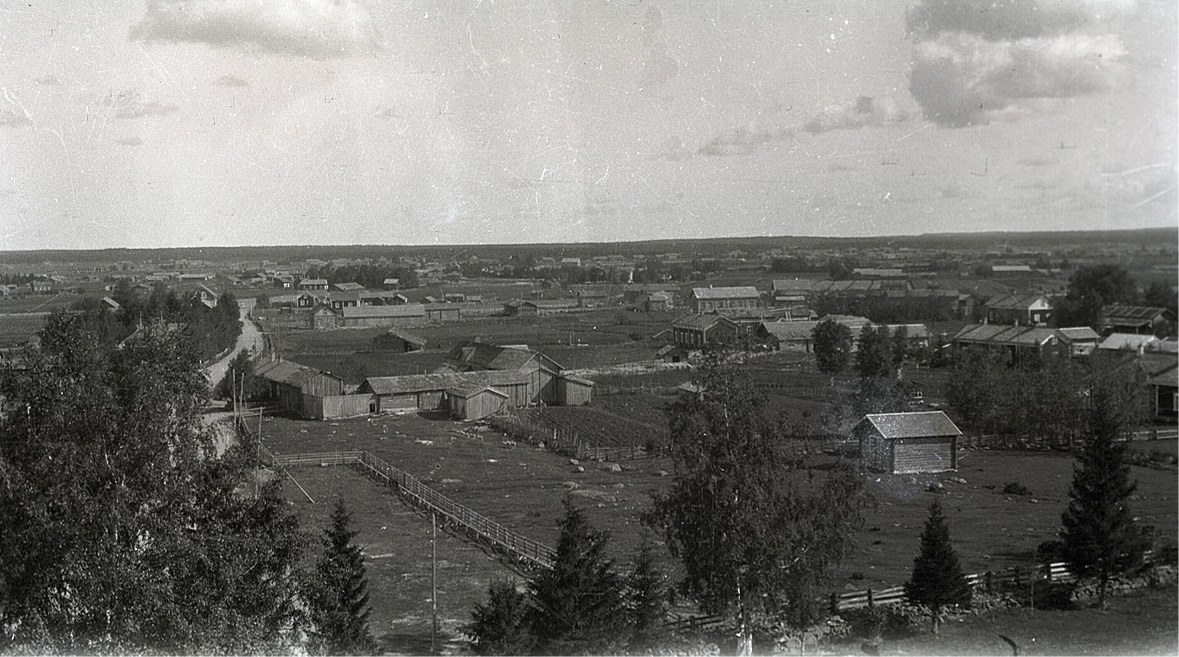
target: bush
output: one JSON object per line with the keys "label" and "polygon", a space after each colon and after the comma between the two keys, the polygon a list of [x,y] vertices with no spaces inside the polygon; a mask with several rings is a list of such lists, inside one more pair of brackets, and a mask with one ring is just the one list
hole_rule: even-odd
{"label": "bush", "polygon": [[1063,560],[1063,553],[1064,545],[1062,541],[1058,540],[1048,540],[1039,544],[1036,549],[1036,557],[1038,563],[1051,563]]}
{"label": "bush", "polygon": [[1009,482],[1003,487],[1002,491],[1004,494],[1024,496],[1030,496],[1032,493],[1030,489],[1016,481],[1017,482]]}
{"label": "bush", "polygon": [[926,607],[905,603],[880,605],[841,612],[841,616],[849,624],[852,636],[865,639],[883,638],[888,639],[897,639],[915,635],[923,624],[927,623],[930,612]]}

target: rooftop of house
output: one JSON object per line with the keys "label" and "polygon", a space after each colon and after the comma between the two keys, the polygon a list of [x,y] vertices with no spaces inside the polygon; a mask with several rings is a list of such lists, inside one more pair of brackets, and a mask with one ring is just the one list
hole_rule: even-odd
{"label": "rooftop of house", "polygon": [[1047,298],[1041,294],[1031,293],[1033,294],[1010,294],[992,299],[987,304],[988,309],[1017,310],[1025,310],[1040,301],[1047,303]]}
{"label": "rooftop of house", "polygon": [[866,415],[860,425],[869,425],[884,438],[891,439],[955,436],[962,435],[961,431],[943,411],[929,411],[925,412],[870,414]]}
{"label": "rooftop of house", "polygon": [[410,317],[424,317],[426,313],[424,304],[399,304],[397,305],[373,306],[349,306],[341,309],[342,314],[345,319],[356,318]]}
{"label": "rooftop of house", "polygon": [[528,383],[528,375],[515,371],[479,371],[475,372],[377,377],[367,377],[359,388],[363,392],[371,392],[378,395],[393,394],[405,394],[426,391],[445,390],[473,385],[484,386],[522,385]]}
{"label": "rooftop of house", "polygon": [[720,315],[705,315],[687,314],[673,321],[672,328],[703,330],[709,328],[718,323],[726,323],[730,325],[734,325],[732,321],[725,317]]}
{"label": "rooftop of house", "polygon": [[269,381],[294,386],[300,386],[319,375],[327,376],[342,381],[339,377],[292,361],[274,360],[260,364],[254,371],[254,375]]}
{"label": "rooftop of house", "polygon": [[1124,322],[1139,325],[1144,325],[1149,323],[1158,316],[1168,313],[1167,309],[1160,307],[1140,306],[1125,304],[1110,304],[1102,307],[1100,314],[1102,322],[1107,324]]}
{"label": "rooftop of house", "polygon": [[693,288],[692,292],[692,296],[700,300],[720,300],[737,299],[760,298],[760,293],[756,288],[751,286],[738,286],[734,287],[725,287]]}

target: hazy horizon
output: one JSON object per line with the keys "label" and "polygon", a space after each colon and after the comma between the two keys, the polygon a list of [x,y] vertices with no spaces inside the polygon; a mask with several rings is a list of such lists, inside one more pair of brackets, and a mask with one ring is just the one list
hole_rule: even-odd
{"label": "hazy horizon", "polygon": [[692,2],[574,3],[413,0],[396,5],[358,0],[66,0],[3,12],[0,21],[0,249],[16,251],[311,245],[491,245],[762,237],[889,237],[919,234],[1168,228],[1179,225],[1177,3],[1142,0],[958,0],[759,2],[704,7]]}

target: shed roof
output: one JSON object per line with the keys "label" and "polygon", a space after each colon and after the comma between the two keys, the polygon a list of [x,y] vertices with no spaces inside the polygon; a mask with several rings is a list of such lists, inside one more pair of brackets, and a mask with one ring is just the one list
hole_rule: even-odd
{"label": "shed roof", "polygon": [[400,394],[444,390],[472,385],[491,386],[524,385],[528,383],[527,375],[514,371],[479,371],[460,373],[415,375],[366,378],[360,387],[360,392],[371,392],[375,394]]}
{"label": "shed roof", "polygon": [[447,389],[446,392],[453,396],[465,398],[469,398],[485,391],[506,399],[509,395],[490,386],[472,382],[474,383],[462,384]]}
{"label": "shed roof", "polygon": [[375,338],[377,340],[388,337],[398,338],[408,343],[423,346],[427,344],[426,339],[403,329],[395,327],[388,330]]}
{"label": "shed roof", "polygon": [[465,366],[491,370],[519,370],[525,367],[529,362],[542,359],[550,364],[553,369],[561,370],[561,366],[550,358],[538,352],[516,346],[500,346],[472,341],[457,346],[448,354],[448,358],[458,364]]}
{"label": "shed roof", "polygon": [[1139,306],[1124,304],[1110,304],[1102,307],[1100,314],[1103,324],[1123,324],[1143,325],[1148,324],[1160,316],[1168,313],[1167,309],[1161,307]]}
{"label": "shed roof", "polygon": [[718,323],[726,323],[735,327],[736,325],[732,320],[720,315],[703,315],[687,314],[673,321],[672,328],[680,328],[702,330],[706,329]]}
{"label": "shed roof", "polygon": [[343,291],[362,291],[366,288],[359,283],[351,282],[341,282],[333,285],[336,289]]}
{"label": "shed roof", "polygon": [[1059,333],[1064,336],[1067,340],[1072,342],[1085,341],[1096,341],[1100,337],[1098,333],[1089,327],[1068,327],[1058,329]]}
{"label": "shed roof", "polygon": [[341,313],[345,319],[354,318],[412,317],[425,317],[425,306],[421,304],[399,304],[397,305],[375,306],[350,306],[342,308]]}
{"label": "shed roof", "polygon": [[868,424],[886,439],[917,438],[963,435],[959,428],[941,411],[923,412],[874,414],[867,414],[861,424]]}
{"label": "shed roof", "polygon": [[317,376],[322,375],[341,381],[341,377],[290,361],[276,360],[264,363],[255,368],[254,372],[255,376],[277,383],[299,387]]}
{"label": "shed roof", "polygon": [[1041,294],[1009,294],[989,301],[986,305],[991,309],[1016,310],[1025,310],[1037,302],[1042,300],[1047,304],[1047,298]]}
{"label": "shed roof", "polygon": [[760,298],[760,293],[756,288],[751,286],[738,286],[734,287],[698,288],[693,288],[692,294],[695,298],[703,300],[740,299],[749,298]]}

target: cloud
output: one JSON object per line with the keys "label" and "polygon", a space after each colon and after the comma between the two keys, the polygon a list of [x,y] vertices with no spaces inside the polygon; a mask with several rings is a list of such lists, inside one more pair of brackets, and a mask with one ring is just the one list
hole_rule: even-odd
{"label": "cloud", "polygon": [[916,38],[914,63],[910,73],[910,93],[918,101],[926,118],[944,126],[962,127],[984,122],[1029,107],[1029,100],[1066,98],[1100,93],[1116,86],[1126,51],[1116,33],[1100,31],[1107,18],[1125,13],[1124,2],[1058,2],[1041,5],[1013,0],[926,0],[907,16],[909,31]]}
{"label": "cloud", "polygon": [[141,145],[143,143],[142,139],[138,136],[132,136],[116,140],[118,144],[132,147]]}
{"label": "cloud", "polygon": [[271,51],[317,58],[348,57],[378,50],[377,30],[366,6],[358,0],[148,0],[146,15],[130,29],[131,40],[156,40],[206,43],[217,46],[246,47],[254,45]]}
{"label": "cloud", "polygon": [[641,63],[639,82],[640,88],[644,93],[655,94],[678,74],[679,63],[667,53],[667,46],[663,37],[662,14],[657,7],[649,6],[646,11],[642,27],[644,46],[646,50],[645,56]]}
{"label": "cloud", "polygon": [[860,96],[856,101],[825,108],[803,127],[806,131],[816,134],[841,129],[853,129],[869,126],[878,126],[887,123],[903,121],[909,119],[909,113],[899,107],[893,99],[877,99],[867,96]]}
{"label": "cloud", "polygon": [[31,125],[31,121],[24,113],[11,110],[0,110],[0,126],[15,127],[26,125]]}
{"label": "cloud", "polygon": [[215,85],[223,87],[231,87],[235,88],[244,87],[248,87],[249,83],[245,80],[231,75],[223,75],[214,82]]}
{"label": "cloud", "polygon": [[60,82],[56,76],[52,74],[49,74],[43,77],[35,79],[35,82],[40,85],[47,86],[56,86],[60,85]]}
{"label": "cloud", "polygon": [[698,149],[697,154],[708,156],[722,156],[746,154],[758,150],[762,145],[791,138],[797,133],[796,129],[792,127],[764,127],[749,126],[736,128],[726,133],[717,136],[707,142]]}

